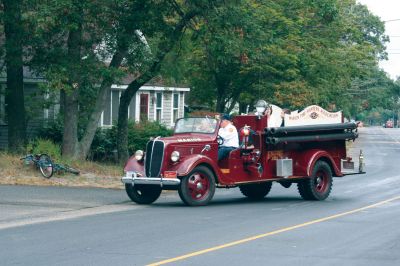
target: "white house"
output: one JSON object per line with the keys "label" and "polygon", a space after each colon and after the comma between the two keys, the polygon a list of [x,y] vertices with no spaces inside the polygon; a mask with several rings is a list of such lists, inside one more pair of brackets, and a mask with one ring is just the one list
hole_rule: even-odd
{"label": "white house", "polygon": [[[187,93],[190,92],[190,88],[186,87],[171,87],[158,84],[147,84],[142,86],[132,99],[128,111],[128,117],[130,120],[138,122],[146,120],[153,121],[158,121],[168,127],[174,126],[176,119],[184,116],[184,108],[185,98],[187,98]],[[128,85],[113,85],[107,96],[107,105],[101,117],[99,125],[102,126],[110,126],[116,123],[118,116],[119,100],[122,92],[126,89]]]}

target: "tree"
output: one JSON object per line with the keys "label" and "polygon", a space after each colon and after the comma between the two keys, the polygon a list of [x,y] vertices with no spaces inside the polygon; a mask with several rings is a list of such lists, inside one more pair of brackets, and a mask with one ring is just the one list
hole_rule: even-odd
{"label": "tree", "polygon": [[23,73],[23,42],[24,30],[21,15],[22,17],[22,0],[2,0],[3,8],[4,31],[5,37],[5,62],[7,70],[7,85],[5,101],[6,105],[6,110],[8,121],[8,149],[12,152],[23,152],[26,139],[26,126],[25,111],[24,96]]}
{"label": "tree", "polygon": [[[185,30],[195,17],[205,13],[217,5],[218,1],[211,2],[207,1],[197,1],[194,3],[174,1],[166,1],[159,4],[156,3],[149,8],[150,20],[154,19],[158,23],[155,25],[151,25],[149,31],[158,37],[149,41],[150,53],[147,53],[140,66],[132,69],[131,71],[137,74],[137,78],[131,82],[121,96],[118,114],[118,137],[117,141],[118,157],[121,163],[128,159],[128,110],[129,104],[132,98],[139,89],[142,86],[160,73],[161,66],[169,52],[171,52],[176,44],[181,40]],[[139,23],[141,31],[143,31],[145,37],[148,27]]]}
{"label": "tree", "polygon": [[214,99],[216,111],[231,111],[227,102],[238,102],[245,106],[254,102],[256,98],[263,97],[272,102],[291,108],[301,108],[311,104],[318,104],[326,107],[334,105],[348,113],[353,102],[346,92],[354,79],[368,77],[377,63],[377,59],[385,56],[384,45],[388,38],[384,35],[383,23],[376,17],[370,14],[367,9],[352,0],[344,1],[319,1],[305,0],[272,2],[268,1],[247,1],[231,2],[207,14],[206,20],[192,35],[196,43],[189,57],[193,66],[190,71],[194,98],[203,99],[210,95],[217,95]]}
{"label": "tree", "polygon": [[[181,34],[192,19],[199,11],[203,12],[209,6],[214,6],[207,1],[198,1],[194,4],[181,1],[150,1],[128,0],[109,1],[105,0],[83,2],[76,0],[54,0],[48,1],[36,0],[39,4],[32,17],[32,28],[36,29],[35,35],[32,42],[35,43],[32,66],[40,72],[45,74],[49,90],[55,87],[61,90],[62,107],[64,118],[63,155],[75,158],[85,158],[93,138],[102,111],[106,102],[106,94],[111,85],[126,75],[136,78],[121,95],[119,111],[118,126],[120,136],[118,144],[120,157],[127,158],[126,140],[127,110],[130,100],[140,86],[147,82],[157,74],[164,57],[180,39]],[[94,100],[87,102],[81,102],[86,99],[85,95],[95,95]],[[77,132],[82,127],[82,138]]]}
{"label": "tree", "polygon": [[[126,6],[131,1],[109,1],[83,2],[75,0],[63,1],[59,0],[45,1],[38,1],[37,9],[31,18],[32,28],[36,29],[34,40],[34,51],[31,66],[48,79],[48,90],[61,90],[61,108],[64,119],[63,145],[62,150],[64,156],[85,159],[87,155],[95,133],[102,112],[106,103],[106,95],[112,84],[125,74],[124,70],[120,68],[132,45],[138,42],[138,36],[134,33],[135,25],[127,28],[125,18],[134,12]],[[82,128],[82,133],[78,134],[78,128]]]}
{"label": "tree", "polygon": [[[272,81],[281,78],[291,71],[290,63],[292,59],[289,54],[283,52],[284,46],[283,38],[286,37],[291,28],[285,19],[275,3],[254,1],[232,1],[225,4],[207,13],[199,27],[189,36],[194,42],[193,48],[187,55],[190,61],[189,74],[193,83],[192,98],[203,100],[211,95],[216,95],[214,109],[219,112],[230,111],[237,102],[241,102],[249,95],[260,95],[262,91],[270,91]],[[263,90],[260,85],[263,81],[268,79]],[[274,57],[281,59],[279,64],[275,62]]]}

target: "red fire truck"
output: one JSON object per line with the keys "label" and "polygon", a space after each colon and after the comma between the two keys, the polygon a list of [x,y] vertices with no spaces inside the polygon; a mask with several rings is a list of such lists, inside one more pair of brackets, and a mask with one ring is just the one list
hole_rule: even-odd
{"label": "red fire truck", "polygon": [[[332,177],[341,177],[347,174],[363,173],[362,153],[360,152],[359,167],[356,172],[354,162],[346,154],[346,141],[355,140],[358,136],[356,123],[329,123],[275,127],[268,127],[269,116],[255,114],[253,115],[239,115],[233,118],[233,123],[239,131],[240,141],[240,147],[230,152],[229,157],[219,161],[217,160],[218,148],[222,140],[218,135],[220,124],[219,120],[207,117],[184,118],[177,120],[173,136],[169,137],[158,137],[148,142],[147,146],[145,151],[138,150],[128,161],[124,168],[125,175],[122,179],[127,193],[131,200],[139,204],[149,204],[157,200],[163,190],[178,190],[180,197],[185,204],[192,206],[206,205],[213,198],[216,188],[228,188],[239,187],[243,195],[253,200],[263,199],[269,192],[274,181],[287,188],[293,183],[297,184],[301,197],[306,200],[324,200],[329,196],[332,186]],[[328,112],[319,114],[315,110],[304,115],[300,113],[299,118],[307,116],[315,119],[323,114],[330,116]],[[292,121],[297,121],[294,115]]]}

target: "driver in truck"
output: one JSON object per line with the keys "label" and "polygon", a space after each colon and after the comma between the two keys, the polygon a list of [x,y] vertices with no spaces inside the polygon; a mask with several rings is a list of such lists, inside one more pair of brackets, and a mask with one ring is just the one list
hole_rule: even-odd
{"label": "driver in truck", "polygon": [[221,116],[221,127],[220,127],[218,135],[223,139],[223,143],[220,146],[218,150],[218,161],[219,161],[227,157],[231,151],[239,147],[239,141],[238,132],[236,128],[232,123],[231,120],[231,116],[227,114],[225,114]]}

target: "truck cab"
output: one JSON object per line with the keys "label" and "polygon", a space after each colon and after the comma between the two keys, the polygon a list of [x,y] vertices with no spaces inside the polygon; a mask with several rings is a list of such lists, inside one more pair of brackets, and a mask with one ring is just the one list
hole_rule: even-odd
{"label": "truck cab", "polygon": [[[239,148],[231,151],[228,157],[218,162],[218,148],[223,141],[218,134],[220,123],[219,119],[208,117],[199,117],[183,118],[176,121],[173,137],[158,137],[149,141],[144,152],[139,150],[129,159],[124,168],[125,175],[122,179],[127,193],[131,200],[139,204],[149,204],[157,200],[163,190],[177,190],[182,201],[186,204],[192,206],[206,205],[210,202],[214,195],[216,188],[228,188],[239,187],[243,195],[253,200],[263,199],[269,192],[273,182],[278,183],[285,187],[289,187],[293,182],[297,184],[301,197],[307,200],[324,200],[329,196],[332,186],[332,177],[364,172],[361,166],[356,173],[348,168],[354,169],[354,163],[346,154],[346,141],[356,139],[358,135],[356,123],[331,123],[296,125],[281,127],[268,127],[269,115],[247,114],[234,117],[233,123],[239,132]],[[287,116],[287,122],[292,118],[297,121],[294,117]],[[312,116],[319,117],[315,112]]]}

